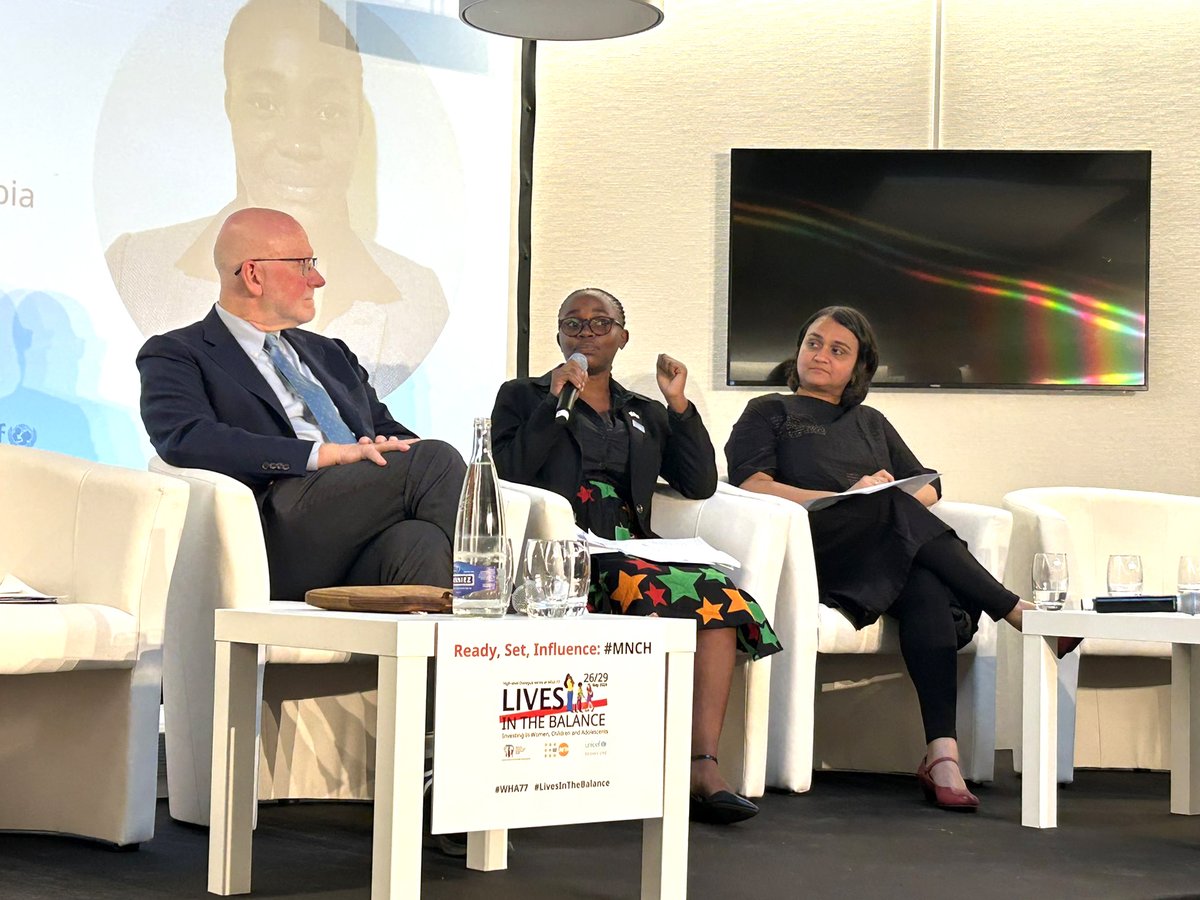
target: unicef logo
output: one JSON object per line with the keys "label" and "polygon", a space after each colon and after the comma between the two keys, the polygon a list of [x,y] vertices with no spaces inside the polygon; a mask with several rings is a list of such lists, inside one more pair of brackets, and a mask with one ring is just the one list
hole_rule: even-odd
{"label": "unicef logo", "polygon": [[16,446],[31,447],[35,445],[37,437],[36,431],[33,427],[23,424],[15,424],[9,431],[9,442]]}

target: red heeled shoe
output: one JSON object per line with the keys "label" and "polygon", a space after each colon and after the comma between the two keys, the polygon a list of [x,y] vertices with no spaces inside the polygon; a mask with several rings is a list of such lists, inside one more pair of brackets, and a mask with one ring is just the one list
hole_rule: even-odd
{"label": "red heeled shoe", "polygon": [[958,761],[945,755],[928,764],[923,759],[916,773],[919,784],[927,800],[940,808],[960,812],[975,812],[979,806],[979,799],[968,790],[960,790],[936,784],[930,776],[932,768],[942,763],[949,762],[958,766]]}
{"label": "red heeled shoe", "polygon": [[1056,653],[1057,658],[1061,660],[1068,654],[1080,646],[1084,639],[1081,637],[1059,637],[1057,640]]}

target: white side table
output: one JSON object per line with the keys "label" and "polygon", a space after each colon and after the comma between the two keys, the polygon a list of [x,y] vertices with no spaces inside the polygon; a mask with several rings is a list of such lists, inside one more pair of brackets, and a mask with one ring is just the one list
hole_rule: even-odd
{"label": "white side table", "polygon": [[1022,711],[1023,742],[1022,825],[1048,829],[1057,826],[1057,670],[1056,645],[1058,636],[1109,639],[1168,642],[1172,644],[1171,720],[1171,813],[1194,815],[1200,813],[1200,709],[1194,705],[1200,703],[1200,617],[1174,613],[1101,613],[1077,610],[1045,611],[1028,609],[1023,615],[1023,688]]}
{"label": "white side table", "polygon": [[[250,893],[252,832],[256,801],[255,778],[259,698],[257,664],[261,646],[273,645],[359,653],[378,657],[378,698],[371,898],[416,898],[420,893],[422,820],[428,665],[435,652],[438,625],[453,617],[353,613],[294,608],[273,610],[217,610],[215,623],[216,655],[213,766],[208,891],[221,895]],[[642,898],[682,898],[686,896],[690,730],[695,629],[688,621],[657,618],[629,619],[629,627],[663,642],[666,652],[666,683],[663,798],[663,817],[643,820]],[[506,867],[506,831],[471,833],[468,838],[468,867],[487,871]],[[553,638],[553,624],[520,618],[542,639]]]}

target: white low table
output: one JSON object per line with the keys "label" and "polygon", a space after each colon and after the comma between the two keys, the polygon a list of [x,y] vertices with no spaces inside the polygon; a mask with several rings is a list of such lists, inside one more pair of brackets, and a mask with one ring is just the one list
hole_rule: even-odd
{"label": "white low table", "polygon": [[[372,872],[372,898],[414,898],[420,895],[423,794],[428,664],[435,654],[438,626],[454,617],[353,613],[294,608],[274,610],[217,610],[215,622],[216,654],[213,766],[208,891],[221,895],[250,893],[252,835],[256,798],[258,704],[257,666],[260,646],[273,645],[369,654],[378,657],[378,696]],[[686,897],[690,726],[695,629],[690,622],[675,619],[620,617],[641,637],[662,641],[667,657],[662,818],[643,820],[641,897]],[[506,831],[474,832],[468,836],[468,868],[487,870],[506,868]],[[539,640],[554,639],[553,621],[508,617]]]}
{"label": "white low table", "polygon": [[1022,825],[1048,829],[1057,826],[1057,677],[1056,638],[1061,636],[1106,639],[1167,642],[1172,644],[1171,724],[1171,813],[1194,815],[1200,813],[1200,706],[1200,617],[1176,613],[1100,613],[1077,610],[1045,611],[1028,609],[1023,615],[1023,730]]}

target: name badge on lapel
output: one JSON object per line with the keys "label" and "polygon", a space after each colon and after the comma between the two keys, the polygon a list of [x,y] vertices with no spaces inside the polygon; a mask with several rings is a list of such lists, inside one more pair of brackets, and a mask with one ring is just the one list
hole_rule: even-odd
{"label": "name badge on lapel", "polygon": [[640,432],[646,433],[646,429],[639,420],[640,418],[638,414],[632,410],[628,413],[631,426]]}

